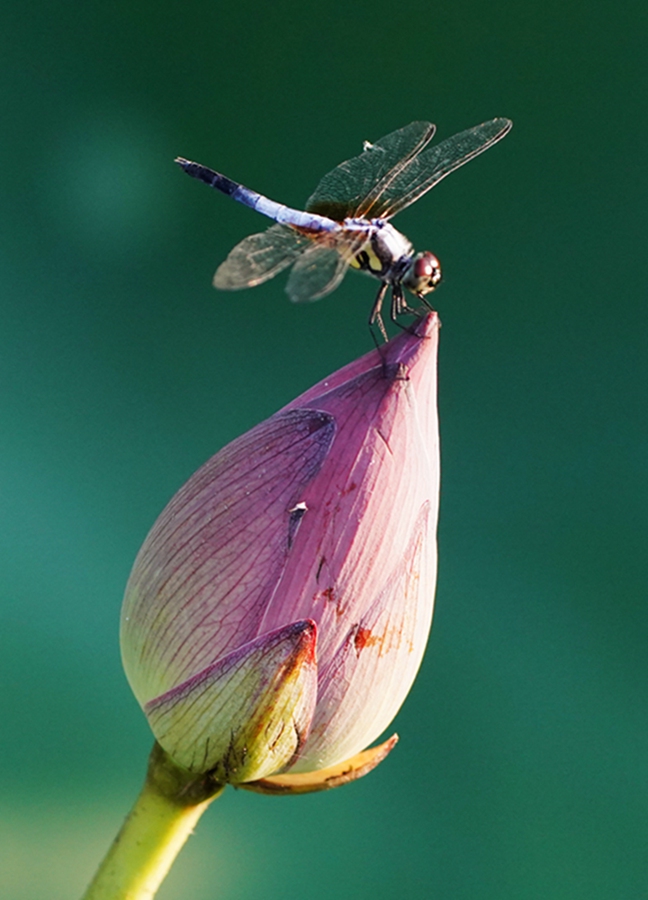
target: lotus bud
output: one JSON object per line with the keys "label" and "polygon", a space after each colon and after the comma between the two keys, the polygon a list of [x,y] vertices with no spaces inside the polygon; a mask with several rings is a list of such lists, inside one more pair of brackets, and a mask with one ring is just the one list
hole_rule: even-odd
{"label": "lotus bud", "polygon": [[127,586],[122,615],[121,642],[126,675],[160,745],[178,765],[195,772],[210,772],[216,780],[272,793],[294,793],[334,786],[366,773],[388,753],[396,739],[365,751],[390,723],[410,689],[423,656],[431,622],[436,574],[436,527],[438,511],[439,457],[436,394],[437,315],[429,314],[412,329],[332,375],[216,454],[182,487],[157,520],[139,552]]}

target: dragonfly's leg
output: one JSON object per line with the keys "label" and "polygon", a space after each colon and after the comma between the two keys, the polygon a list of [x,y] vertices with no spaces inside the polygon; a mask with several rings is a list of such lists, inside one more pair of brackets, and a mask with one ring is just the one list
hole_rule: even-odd
{"label": "dragonfly's leg", "polygon": [[383,282],[379,290],[373,305],[369,319],[369,327],[373,328],[373,324],[377,324],[384,341],[387,343],[388,339],[381,313],[382,304],[388,287],[387,283]]}
{"label": "dragonfly's leg", "polygon": [[434,312],[434,308],[426,298],[423,294],[417,294],[418,299],[431,311]]}
{"label": "dragonfly's leg", "polygon": [[417,311],[408,305],[401,284],[395,284],[392,292],[391,319],[395,324],[400,325],[397,318],[399,315],[408,314],[417,315]]}
{"label": "dragonfly's leg", "polygon": [[398,324],[398,316],[402,314],[405,301],[401,285],[395,284],[392,289],[391,318],[394,323]]}
{"label": "dragonfly's leg", "polygon": [[393,323],[404,331],[408,331],[408,328],[399,321],[397,317],[404,312],[414,312],[407,307],[402,290],[397,284],[392,287],[392,292],[390,313],[390,317]]}
{"label": "dragonfly's leg", "polygon": [[398,325],[398,316],[410,311],[406,303],[402,288],[399,284],[395,284],[392,289],[391,312],[391,318],[394,323]]}

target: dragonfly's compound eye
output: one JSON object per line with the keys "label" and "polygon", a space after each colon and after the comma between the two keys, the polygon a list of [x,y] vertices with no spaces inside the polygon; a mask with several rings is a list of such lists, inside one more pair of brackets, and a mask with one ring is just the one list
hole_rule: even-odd
{"label": "dragonfly's compound eye", "polygon": [[415,294],[424,294],[434,290],[441,280],[441,267],[439,261],[435,255],[427,251],[418,254],[414,257],[403,279],[403,284]]}

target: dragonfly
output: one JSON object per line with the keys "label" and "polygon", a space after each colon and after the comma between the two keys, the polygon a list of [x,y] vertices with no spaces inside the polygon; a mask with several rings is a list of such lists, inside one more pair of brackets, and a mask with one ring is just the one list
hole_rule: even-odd
{"label": "dragonfly", "polygon": [[302,211],[280,204],[203,165],[178,156],[175,162],[187,173],[276,222],[264,231],[247,237],[234,247],[214,275],[213,285],[220,290],[236,290],[259,285],[292,265],[286,288],[290,300],[300,303],[318,300],[338,287],[348,268],[360,270],[381,282],[369,316],[369,327],[378,326],[384,340],[388,339],[382,316],[383,300],[391,287],[391,319],[398,324],[399,315],[417,312],[407,304],[404,288],[431,308],[426,296],[441,283],[441,263],[431,251],[415,252],[412,243],[390,223],[391,218],[422,197],[446,176],[502,139],[513,126],[507,118],[495,118],[430,146],[437,127],[427,121],[415,121],[372,143],[365,141],[362,154],[346,160],[323,177]]}

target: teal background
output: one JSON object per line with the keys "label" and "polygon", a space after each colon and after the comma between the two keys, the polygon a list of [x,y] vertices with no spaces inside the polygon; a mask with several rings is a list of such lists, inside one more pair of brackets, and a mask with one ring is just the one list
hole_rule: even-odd
{"label": "teal background", "polygon": [[390,759],[364,781],[329,794],[293,799],[266,798],[228,790],[204,818],[159,894],[161,900],[436,897],[451,900],[634,900],[648,895],[648,791],[646,291],[647,7],[639,0],[352,2],[53,2],[35,0],[3,8],[0,164],[0,751],[4,775],[0,815],[0,895],[7,900],[60,900],[80,895],[140,788],[151,737],[120,669],[117,622],[124,585],[139,545],[166,500],[208,456],[324,376],[372,347],[365,323],[375,288],[355,274],[320,305],[293,307],[283,294],[284,277],[249,292],[221,296],[209,286],[214,269],[235,242],[264,226],[260,217],[183,176],[171,162],[176,154],[194,158],[284,202],[300,206],[325,172],[372,140],[418,117],[436,120],[441,138],[500,114],[514,119],[514,130],[501,144],[456,173],[396,220],[415,244],[440,256],[446,277],[434,298],[441,315],[440,402],[443,466],[437,613],[424,668],[395,724],[402,740]]}

